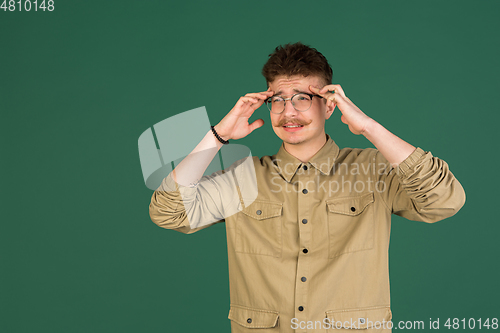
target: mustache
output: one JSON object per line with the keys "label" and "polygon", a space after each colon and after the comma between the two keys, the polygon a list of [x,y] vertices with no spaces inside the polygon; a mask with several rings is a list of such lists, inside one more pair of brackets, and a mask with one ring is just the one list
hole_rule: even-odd
{"label": "mustache", "polygon": [[291,118],[293,119],[282,118],[275,126],[276,127],[280,127],[288,123],[290,124],[299,125],[308,125],[313,121],[311,120],[308,121],[296,119]]}

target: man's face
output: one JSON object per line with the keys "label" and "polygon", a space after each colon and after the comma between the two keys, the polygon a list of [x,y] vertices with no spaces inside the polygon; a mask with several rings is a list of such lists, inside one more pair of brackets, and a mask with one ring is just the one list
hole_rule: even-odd
{"label": "man's face", "polygon": [[[327,108],[324,99],[314,96],[312,100],[312,106],[306,111],[302,112],[296,111],[290,100],[286,101],[285,108],[281,114],[270,113],[273,129],[278,137],[283,140],[286,144],[297,145],[320,142],[325,139],[325,129],[324,131],[325,120],[329,118],[333,112],[333,108]],[[302,76],[278,76],[274,81],[269,83],[269,87],[275,94],[285,98],[289,98],[298,93],[303,92],[315,95],[309,88],[309,84],[321,89],[324,85],[322,79],[316,76],[310,76],[306,77]],[[289,127],[298,123],[299,127]]]}

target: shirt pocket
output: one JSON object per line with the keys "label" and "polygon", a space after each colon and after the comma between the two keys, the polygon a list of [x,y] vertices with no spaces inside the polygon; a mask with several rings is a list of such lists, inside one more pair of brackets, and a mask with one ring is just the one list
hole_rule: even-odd
{"label": "shirt pocket", "polygon": [[342,328],[347,329],[367,329],[374,328],[378,330],[381,329],[387,329],[392,328],[392,323],[390,322],[392,318],[392,313],[389,306],[380,306],[382,307],[365,308],[345,310],[326,311],[326,324],[327,332],[332,332],[337,331]]}
{"label": "shirt pocket", "polygon": [[282,203],[259,200],[255,200],[252,204],[241,210],[236,222],[236,238],[235,251],[241,253],[272,256],[275,257],[281,257],[282,243]]}
{"label": "shirt pocket", "polygon": [[[279,332],[279,327],[278,323],[279,313],[276,311],[266,310],[247,308],[247,307],[231,305],[229,314],[228,318],[232,321],[232,331],[240,331],[236,329],[238,328],[261,329],[257,332]],[[264,330],[267,328],[268,330]]]}
{"label": "shirt pocket", "polygon": [[342,254],[371,249],[373,248],[374,228],[374,215],[373,208],[374,196],[372,192],[357,196],[333,198],[326,201],[328,218],[329,258],[334,258]]}

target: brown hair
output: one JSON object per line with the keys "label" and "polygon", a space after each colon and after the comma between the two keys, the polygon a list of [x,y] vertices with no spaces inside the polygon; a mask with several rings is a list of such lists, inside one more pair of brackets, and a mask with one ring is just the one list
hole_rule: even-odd
{"label": "brown hair", "polygon": [[294,44],[287,44],[283,46],[278,46],[269,56],[269,58],[262,70],[262,74],[268,83],[273,82],[276,77],[282,75],[287,76],[300,75],[304,76],[315,75],[323,79],[325,84],[331,84],[332,80],[333,72],[326,58],[314,48],[298,42]]}

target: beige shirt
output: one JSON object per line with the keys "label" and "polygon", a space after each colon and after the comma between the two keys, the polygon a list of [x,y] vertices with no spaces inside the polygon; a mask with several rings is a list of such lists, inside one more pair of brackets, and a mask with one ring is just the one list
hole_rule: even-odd
{"label": "beige shirt", "polygon": [[411,220],[432,223],[454,215],[465,203],[465,194],[463,188],[450,171],[446,162],[418,148],[394,169],[378,150],[370,148],[366,149],[339,148],[328,135],[327,142],[308,163],[303,163],[288,153],[282,145],[277,155],[251,159],[255,174],[257,198],[251,196],[253,185],[242,185],[241,176],[244,172],[236,164],[226,170],[203,178],[195,188],[178,186],[169,175],[154,193],[149,208],[152,221],[161,227],[187,233],[195,232],[225,219],[226,223],[231,304],[229,314],[232,332],[327,332],[330,326],[332,332],[350,332],[347,328],[390,333],[387,321],[391,320],[388,254],[392,213]]}

